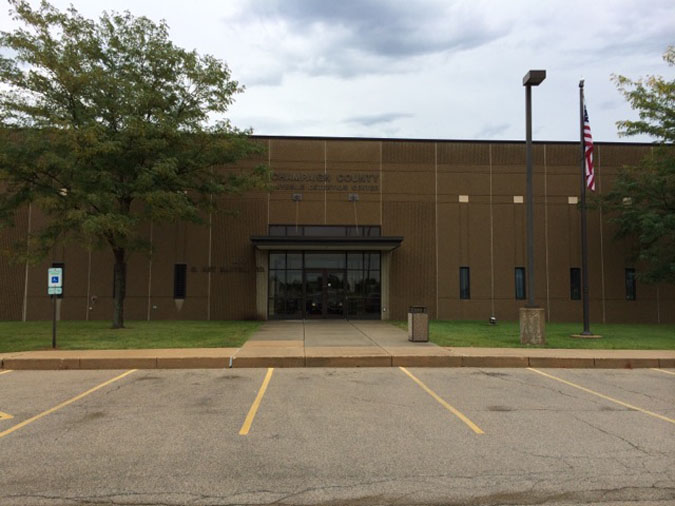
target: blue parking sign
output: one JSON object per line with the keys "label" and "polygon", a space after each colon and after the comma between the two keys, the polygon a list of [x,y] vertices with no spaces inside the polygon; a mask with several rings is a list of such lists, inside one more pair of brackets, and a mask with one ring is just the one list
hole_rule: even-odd
{"label": "blue parking sign", "polygon": [[62,295],[63,279],[63,269],[59,267],[57,268],[48,268],[48,294],[52,295],[57,293]]}

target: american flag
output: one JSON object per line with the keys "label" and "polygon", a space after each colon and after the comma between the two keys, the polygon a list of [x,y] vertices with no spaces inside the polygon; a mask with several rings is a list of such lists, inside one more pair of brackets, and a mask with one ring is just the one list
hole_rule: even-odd
{"label": "american flag", "polygon": [[589,121],[588,112],[584,103],[584,149],[585,165],[586,185],[591,191],[595,191],[595,178],[593,162],[593,143]]}

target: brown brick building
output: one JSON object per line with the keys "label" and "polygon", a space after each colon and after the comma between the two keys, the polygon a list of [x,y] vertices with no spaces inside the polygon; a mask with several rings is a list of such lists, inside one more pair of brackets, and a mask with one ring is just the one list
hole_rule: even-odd
{"label": "brown brick building", "polygon": [[[432,318],[516,320],[526,300],[525,203],[525,142],[265,137],[255,137],[268,148],[263,158],[241,164],[267,163],[273,171],[276,190],[223,200],[222,206],[237,213],[212,215],[210,226],[147,224],[144,231],[153,246],[152,257],[137,252],[129,262],[125,313],[127,319],[248,319],[321,317],[403,319],[409,305],[427,305]],[[545,309],[548,321],[581,321],[579,210],[576,205],[580,190],[578,143],[542,142],[534,144],[536,302]],[[65,295],[60,310],[62,319],[110,319],[112,312],[112,254],[72,245],[56,248],[51,259],[36,267],[11,264],[0,258],[0,319],[50,319],[52,309],[46,293],[46,269],[53,262],[65,263]],[[598,322],[675,322],[675,285],[643,285],[634,281],[634,266],[627,259],[627,245],[614,241],[612,227],[597,210],[589,212],[589,269],[591,321]],[[598,192],[606,191],[619,166],[637,163],[651,148],[646,144],[595,143]],[[17,227],[0,235],[0,248],[4,249],[44,222],[31,208],[19,214]]]}

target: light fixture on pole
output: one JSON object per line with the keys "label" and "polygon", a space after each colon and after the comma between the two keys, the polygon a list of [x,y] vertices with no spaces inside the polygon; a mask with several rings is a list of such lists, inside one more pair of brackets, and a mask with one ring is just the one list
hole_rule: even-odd
{"label": "light fixture on pole", "polygon": [[535,307],[534,269],[533,222],[533,178],[532,155],[532,118],[531,95],[531,87],[540,85],[546,77],[546,70],[531,70],[523,77],[523,84],[526,89],[526,201],[526,209],[527,217],[526,221],[527,235],[527,277],[528,307]]}
{"label": "light fixture on pole", "polygon": [[[531,90],[532,86],[538,86],[546,77],[546,70],[531,70],[523,77],[523,84],[526,90],[526,220],[527,242],[527,282],[528,302],[525,310],[538,309],[535,304],[534,243],[534,238],[533,221],[534,223],[532,148],[532,119]],[[544,332],[543,311],[521,311],[521,342],[541,345],[541,341],[545,341]]]}

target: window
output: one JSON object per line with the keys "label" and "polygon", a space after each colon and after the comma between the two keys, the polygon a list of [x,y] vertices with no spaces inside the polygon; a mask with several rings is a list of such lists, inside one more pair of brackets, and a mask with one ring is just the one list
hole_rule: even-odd
{"label": "window", "polygon": [[346,294],[347,313],[348,317],[365,318],[379,317],[381,309],[380,252],[355,252],[349,251],[347,255],[347,270]]}
{"label": "window", "polygon": [[300,316],[302,312],[303,282],[303,253],[291,251],[270,251],[269,256],[268,301],[268,315],[273,318],[293,316]]}
{"label": "window", "polygon": [[581,300],[581,268],[570,268],[570,296],[571,300]]}
{"label": "window", "polygon": [[459,270],[460,294],[460,299],[470,299],[470,271],[469,267],[460,267]]}
{"label": "window", "polygon": [[516,299],[522,300],[526,298],[525,273],[525,267],[515,267],[515,295]]}
{"label": "window", "polygon": [[311,268],[344,269],[346,266],[346,256],[345,252],[305,252],[305,268]]}
{"label": "window", "polygon": [[635,268],[625,268],[625,282],[626,296],[626,300],[636,300],[636,287]]}
{"label": "window", "polygon": [[327,237],[379,237],[381,234],[381,227],[377,225],[363,225],[359,226],[343,225],[288,225],[277,224],[273,225],[269,225],[268,232],[270,236],[304,236]]}
{"label": "window", "polygon": [[174,299],[185,299],[186,295],[186,282],[187,264],[174,264]]}
{"label": "window", "polygon": [[287,235],[286,228],[286,226],[282,225],[270,225],[269,228],[269,235],[272,236],[283,236]]}

